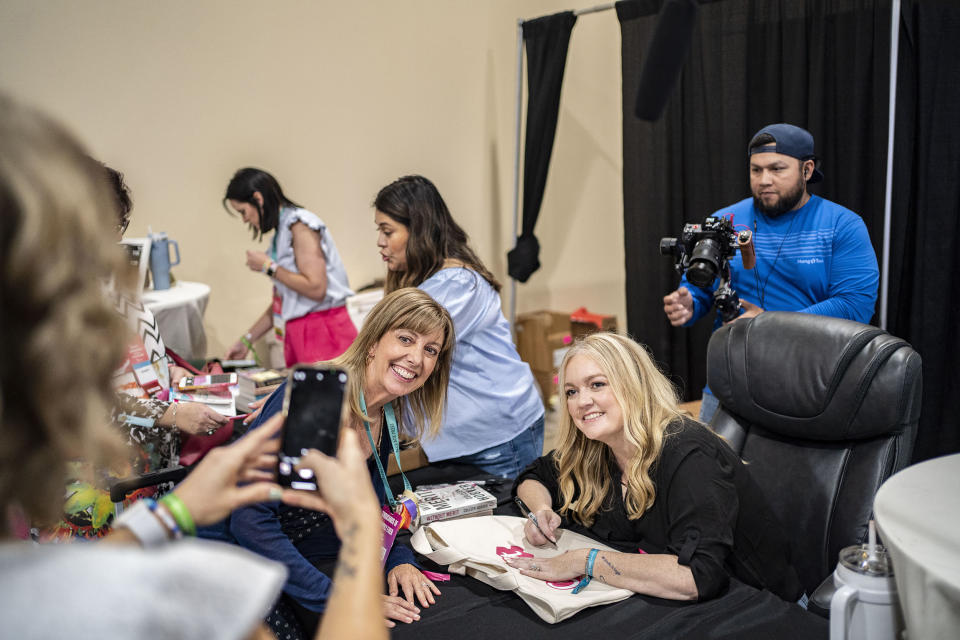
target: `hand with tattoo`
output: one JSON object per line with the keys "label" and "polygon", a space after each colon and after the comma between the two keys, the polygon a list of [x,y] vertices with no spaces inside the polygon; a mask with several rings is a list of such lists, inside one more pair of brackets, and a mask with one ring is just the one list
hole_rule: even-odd
{"label": "hand with tattoo", "polygon": [[570,580],[583,575],[586,564],[586,559],[590,550],[585,548],[569,551],[551,558],[541,557],[514,557],[506,556],[502,558],[510,566],[519,570],[522,575],[553,582]]}

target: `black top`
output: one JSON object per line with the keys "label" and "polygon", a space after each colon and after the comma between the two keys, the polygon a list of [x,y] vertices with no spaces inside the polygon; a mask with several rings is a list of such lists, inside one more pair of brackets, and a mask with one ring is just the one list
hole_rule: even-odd
{"label": "black top", "polygon": [[[700,600],[711,599],[725,592],[731,574],[752,586],[768,589],[785,600],[796,601],[804,591],[789,560],[789,548],[779,523],[745,465],[721,439],[700,423],[686,419],[668,427],[660,457],[649,471],[656,490],[655,502],[638,520],[629,520],[620,487],[621,474],[611,454],[607,459],[612,485],[591,527],[587,528],[572,520],[569,513],[563,517],[562,527],[587,535],[621,552],[667,553],[678,556],[679,564],[691,567]],[[516,480],[513,490],[526,478],[537,480],[551,492],[554,510],[558,512],[561,504],[556,465],[550,453],[533,462]]]}

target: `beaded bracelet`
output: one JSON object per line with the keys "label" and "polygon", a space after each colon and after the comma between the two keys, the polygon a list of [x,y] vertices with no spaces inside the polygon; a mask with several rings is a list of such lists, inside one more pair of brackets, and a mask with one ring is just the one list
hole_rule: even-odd
{"label": "beaded bracelet", "polygon": [[591,581],[593,577],[594,562],[599,552],[599,550],[593,547],[589,552],[586,562],[585,575],[576,586],[573,590],[572,593],[576,594],[583,590]]}
{"label": "beaded bracelet", "polygon": [[164,505],[185,535],[196,536],[196,526],[192,517],[189,511],[181,498],[174,493],[168,493],[160,499],[160,503]]}

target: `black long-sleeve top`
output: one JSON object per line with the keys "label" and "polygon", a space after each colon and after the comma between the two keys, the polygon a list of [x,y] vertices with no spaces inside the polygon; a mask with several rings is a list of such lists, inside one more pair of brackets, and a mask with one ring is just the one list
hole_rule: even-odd
{"label": "black long-sleeve top", "polygon": [[[752,586],[768,589],[787,601],[796,601],[804,591],[789,560],[789,549],[780,525],[745,466],[724,441],[698,422],[685,419],[668,427],[661,454],[649,471],[656,490],[654,504],[637,520],[629,520],[620,487],[621,473],[611,454],[608,458],[611,488],[589,529],[578,523],[568,514],[563,517],[562,526],[598,540],[619,551],[677,555],[680,564],[691,568],[701,602],[725,592],[731,575]],[[551,454],[546,454],[532,463],[517,479],[513,491],[527,478],[544,484],[552,496],[552,508],[559,513],[561,502],[556,465]]]}

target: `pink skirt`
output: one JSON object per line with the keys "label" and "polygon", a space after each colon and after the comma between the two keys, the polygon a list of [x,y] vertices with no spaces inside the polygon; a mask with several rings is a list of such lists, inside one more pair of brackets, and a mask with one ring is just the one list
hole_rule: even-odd
{"label": "pink skirt", "polygon": [[357,331],[344,306],[311,313],[289,321],[285,325],[284,351],[286,366],[291,367],[296,364],[310,364],[335,358],[345,352],[357,335]]}

